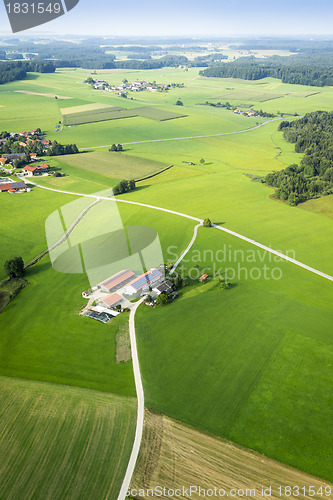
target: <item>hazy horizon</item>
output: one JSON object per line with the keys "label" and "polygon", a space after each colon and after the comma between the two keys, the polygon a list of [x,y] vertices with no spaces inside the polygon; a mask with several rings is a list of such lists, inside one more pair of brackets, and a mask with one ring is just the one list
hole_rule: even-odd
{"label": "hazy horizon", "polygon": [[[230,0],[226,2],[219,0],[209,0],[203,4],[200,0],[185,0],[181,3],[171,0],[165,6],[151,0],[147,0],[143,5],[134,0],[130,0],[122,4],[105,0],[95,0],[92,6],[90,0],[80,0],[79,4],[67,14],[47,24],[12,35],[16,37],[25,34],[56,35],[67,35],[128,36],[176,36],[180,37],[257,36],[332,36],[333,1],[319,0],[315,3],[311,0],[282,0],[273,3],[262,0]],[[0,3],[0,15],[3,20],[1,34],[6,35],[12,34],[3,2]]]}

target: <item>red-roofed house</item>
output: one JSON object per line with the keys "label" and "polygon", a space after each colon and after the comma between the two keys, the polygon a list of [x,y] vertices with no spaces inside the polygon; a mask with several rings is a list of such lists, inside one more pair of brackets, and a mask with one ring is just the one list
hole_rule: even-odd
{"label": "red-roofed house", "polygon": [[0,157],[0,163],[1,165],[5,165],[6,164],[8,160],[6,158]]}
{"label": "red-roofed house", "polygon": [[199,279],[200,282],[206,281],[208,279],[208,275],[207,274],[203,274]]}
{"label": "red-roofed house", "polygon": [[13,193],[18,192],[22,192],[26,191],[26,186],[24,182],[22,181],[18,181],[20,182],[14,182],[10,183],[0,184],[0,192],[8,192]]}
{"label": "red-roofed house", "polygon": [[43,173],[47,173],[49,170],[49,169],[48,165],[44,164],[37,166],[29,166],[31,165],[25,166],[22,170],[23,174],[30,177],[43,174]]}

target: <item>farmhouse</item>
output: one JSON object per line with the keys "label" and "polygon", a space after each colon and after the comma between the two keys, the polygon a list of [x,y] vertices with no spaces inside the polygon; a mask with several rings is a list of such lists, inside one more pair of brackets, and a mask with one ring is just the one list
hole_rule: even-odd
{"label": "farmhouse", "polygon": [[167,280],[152,289],[157,293],[157,295],[164,293],[172,292],[173,290],[173,285],[171,281]]}
{"label": "farmhouse", "polygon": [[127,269],[127,270],[120,271],[120,272],[110,277],[106,280],[98,284],[97,285],[97,289],[101,289],[101,291],[107,292],[109,293],[114,291],[120,288],[130,282],[134,278],[135,274],[131,271]]}
{"label": "farmhouse", "polygon": [[156,269],[152,269],[136,278],[127,285],[124,292],[128,295],[132,295],[140,293],[143,293],[148,290],[148,288],[158,284],[162,281],[163,277],[162,273]]}
{"label": "farmhouse", "polygon": [[22,169],[23,174],[30,177],[43,174],[43,173],[47,173],[49,170],[49,166],[46,164],[41,164],[43,165],[35,166],[27,166]]}
{"label": "farmhouse", "polygon": [[26,186],[24,182],[22,181],[18,181],[20,182],[15,182],[0,184],[0,192],[8,192],[12,193],[19,192],[25,192],[26,190]]}
{"label": "farmhouse", "polygon": [[4,158],[10,161],[20,158],[26,155],[24,154],[26,153],[13,153],[11,154],[3,154],[3,158]]}
{"label": "farmhouse", "polygon": [[106,296],[98,302],[99,307],[100,306],[103,306],[109,308],[115,307],[123,302],[124,299],[117,293],[113,293],[111,294]]}

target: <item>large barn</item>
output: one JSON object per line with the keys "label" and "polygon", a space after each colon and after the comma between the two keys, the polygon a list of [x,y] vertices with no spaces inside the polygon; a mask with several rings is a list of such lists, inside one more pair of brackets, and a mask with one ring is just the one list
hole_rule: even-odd
{"label": "large barn", "polygon": [[97,284],[97,288],[102,291],[110,293],[124,286],[131,281],[135,277],[135,273],[127,269],[128,270],[123,270],[116,274],[108,278],[102,282]]}

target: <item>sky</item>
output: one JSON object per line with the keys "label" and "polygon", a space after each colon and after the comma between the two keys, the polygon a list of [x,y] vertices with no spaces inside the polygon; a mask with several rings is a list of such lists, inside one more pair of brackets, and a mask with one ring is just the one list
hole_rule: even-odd
{"label": "sky", "polygon": [[[40,27],[26,31],[22,33],[111,35],[140,35],[145,36],[166,35],[187,36],[220,35],[313,35],[333,34],[333,0],[180,0],[169,0],[165,1],[153,0],[80,0],[79,4],[69,13]],[[10,27],[3,3],[0,1],[1,34],[10,33]]]}

